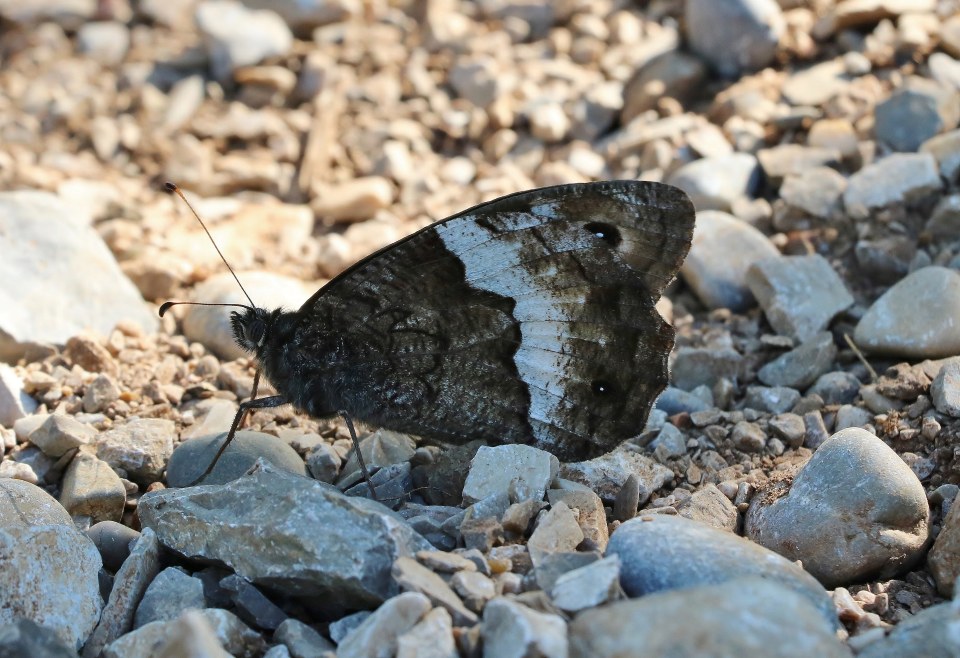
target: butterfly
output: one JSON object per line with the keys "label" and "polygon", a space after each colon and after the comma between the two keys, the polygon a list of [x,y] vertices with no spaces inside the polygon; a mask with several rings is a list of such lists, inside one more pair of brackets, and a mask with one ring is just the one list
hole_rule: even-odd
{"label": "butterfly", "polygon": [[517,193],[481,204],[433,224],[361,260],[324,285],[296,311],[250,306],[230,314],[236,342],[251,355],[279,395],[243,402],[229,439],[247,409],[287,404],[317,418],[343,413],[372,425],[455,444],[481,439],[489,444],[525,443],[550,452],[565,461],[580,461],[606,453],[643,430],[651,405],[666,385],[674,331],[654,307],[666,286],[673,280],[691,244],[695,215],[691,200],[678,188],[659,183],[623,180],[554,186]]}

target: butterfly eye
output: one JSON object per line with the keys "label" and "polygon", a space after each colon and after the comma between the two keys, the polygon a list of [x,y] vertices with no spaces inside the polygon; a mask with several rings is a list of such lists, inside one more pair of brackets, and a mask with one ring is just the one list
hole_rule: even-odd
{"label": "butterfly eye", "polygon": [[606,223],[598,222],[591,222],[584,225],[584,229],[592,234],[597,238],[614,247],[618,246],[622,240],[620,232],[615,226]]}
{"label": "butterfly eye", "polygon": [[595,395],[600,396],[609,396],[613,391],[613,387],[611,383],[604,380],[595,380],[590,384]]}
{"label": "butterfly eye", "polygon": [[249,342],[258,346],[261,344],[265,336],[266,327],[264,322],[260,320],[254,320],[245,327],[246,338]]}

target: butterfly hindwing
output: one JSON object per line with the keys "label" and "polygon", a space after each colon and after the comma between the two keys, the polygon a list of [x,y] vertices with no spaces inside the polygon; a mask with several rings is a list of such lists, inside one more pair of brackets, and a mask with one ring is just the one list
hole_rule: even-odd
{"label": "butterfly hindwing", "polygon": [[300,309],[302,332],[337,330],[338,357],[314,368],[314,375],[335,382],[340,404],[360,418],[381,426],[456,442],[482,438],[494,443],[519,442],[537,445],[568,461],[599,455],[642,431],[650,406],[667,382],[667,356],[673,344],[673,331],[653,308],[664,287],[673,279],[689,247],[694,223],[693,207],[682,192],[666,185],[629,180],[559,186],[515,194],[481,205],[433,225],[365,259],[329,283]]}

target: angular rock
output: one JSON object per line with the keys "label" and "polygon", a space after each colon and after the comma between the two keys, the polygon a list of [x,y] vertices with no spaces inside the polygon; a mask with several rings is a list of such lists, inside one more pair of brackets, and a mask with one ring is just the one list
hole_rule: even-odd
{"label": "angular rock", "polygon": [[[198,615],[212,630],[217,641],[226,651],[228,655],[240,658],[254,658],[263,654],[265,647],[265,643],[261,635],[248,627],[232,613],[221,609],[206,609],[202,610],[188,610],[182,616],[170,621],[155,621],[128,633],[113,642],[104,649],[102,658],[154,658],[158,647],[169,646],[174,643],[188,631],[184,624],[185,621]],[[222,654],[212,653],[210,658],[221,658]],[[175,652],[169,655],[169,658],[181,655]]]}
{"label": "angular rock", "polygon": [[221,81],[230,80],[235,70],[242,67],[256,65],[268,58],[287,54],[293,46],[293,36],[281,17],[271,11],[249,10],[240,3],[229,0],[206,0],[198,5],[195,15],[195,22],[204,39],[214,77]]}
{"label": "angular rock", "polygon": [[146,589],[136,609],[133,625],[134,630],[154,621],[169,621],[177,618],[187,609],[205,609],[205,602],[202,581],[174,567],[169,567],[159,572]]}
{"label": "angular rock", "polygon": [[392,568],[392,576],[402,591],[412,591],[425,595],[433,604],[445,608],[452,616],[458,626],[471,625],[475,624],[478,620],[475,614],[466,608],[461,600],[445,581],[430,570],[409,557],[401,556],[395,562]]}
{"label": "angular rock", "polygon": [[688,163],[672,173],[666,182],[678,187],[688,194],[698,211],[712,210],[729,211],[733,202],[738,199],[752,194],[759,181],[759,167],[755,157],[747,153],[734,153],[729,155],[705,158]]}
{"label": "angular rock", "polygon": [[71,515],[89,517],[92,523],[103,521],[119,521],[122,517],[126,500],[126,490],[118,475],[104,462],[89,454],[79,453],[74,457],[66,471],[61,486],[60,502]]}
{"label": "angular rock", "polygon": [[937,537],[929,553],[927,563],[937,585],[938,590],[943,596],[952,597],[954,593],[955,583],[960,574],[960,505],[952,504],[943,522],[941,532]]}
{"label": "angular rock", "polygon": [[672,385],[688,391],[702,385],[712,386],[719,380],[724,378],[734,381],[738,379],[741,373],[743,359],[739,352],[731,348],[704,348],[680,347],[672,355],[670,373]]}
{"label": "angular rock", "polygon": [[552,603],[565,612],[572,613],[598,606],[617,599],[621,594],[619,582],[620,570],[620,559],[614,555],[562,574],[555,582],[550,592]]}
{"label": "angular rock", "polygon": [[851,652],[835,637],[835,625],[824,620],[821,610],[791,588],[755,577],[744,577],[717,584],[708,584],[680,590],[655,593],[635,600],[620,602],[586,611],[578,615],[570,625],[570,658],[639,658],[647,656],[702,656],[704,646],[709,646],[709,655],[720,658],[760,655],[782,658],[802,658],[815,655],[825,658],[847,658]]}
{"label": "angular rock", "polygon": [[73,522],[69,514],[59,502],[44,490],[37,486],[18,479],[0,478],[0,495],[5,502],[0,507],[0,529],[25,528],[33,526],[60,525],[73,527]]}
{"label": "angular rock", "polygon": [[155,529],[164,545],[184,555],[221,561],[252,583],[296,596],[328,597],[348,609],[377,605],[398,591],[389,573],[395,559],[431,547],[399,517],[381,505],[362,498],[348,498],[328,485],[279,471],[261,462],[253,473],[226,484],[148,493],[141,498],[139,509],[142,526]]}
{"label": "angular rock", "polygon": [[585,540],[589,542],[593,550],[604,551],[609,539],[609,534],[606,519],[606,513],[602,501],[597,494],[589,490],[572,490],[550,489],[547,494],[550,505],[554,505],[562,501],[570,508],[578,511],[578,522]]}
{"label": "angular rock", "polygon": [[818,377],[827,372],[836,358],[837,351],[831,332],[819,332],[792,350],[781,355],[763,366],[758,373],[759,380],[770,386],[785,386],[802,390],[814,383]]}
{"label": "angular rock", "polygon": [[621,585],[629,597],[641,597],[656,592],[723,583],[749,576],[758,576],[792,590],[809,600],[833,628],[838,627],[833,601],[819,582],[795,563],[747,539],[682,517],[659,514],[647,515],[642,513],[638,517],[623,524],[612,534],[606,556],[619,555],[621,562]]}
{"label": "angular rock", "polygon": [[874,131],[878,139],[897,151],[913,153],[918,150],[925,141],[940,133],[956,128],[960,117],[960,103],[956,91],[931,80],[913,76],[876,107]]}
{"label": "angular rock", "polygon": [[343,638],[337,648],[337,658],[366,658],[370,656],[391,656],[395,654],[399,637],[408,632],[427,614],[431,607],[428,597],[415,592],[406,592],[389,599]]}
{"label": "angular rock", "polygon": [[315,656],[320,656],[327,651],[334,652],[335,648],[333,644],[308,625],[293,618],[288,618],[280,624],[273,636],[274,641],[279,642],[286,646],[292,656],[296,658]]}
{"label": "angular rock", "polygon": [[652,492],[660,488],[673,478],[673,471],[641,454],[620,447],[609,453],[589,461],[562,464],[560,477],[584,484],[603,500],[612,502],[629,476],[633,473],[640,481],[640,497],[644,502]]}
{"label": "angular rock", "polygon": [[681,516],[720,529],[735,532],[738,524],[739,514],[737,509],[728,497],[721,492],[715,485],[709,483],[701,489],[695,492],[684,501],[676,505],[677,513]]}
{"label": "angular rock", "polygon": [[867,311],[858,323],[853,339],[860,348],[871,353],[921,360],[925,358],[938,358],[960,354],[960,338],[954,324],[960,308],[960,273],[944,267],[932,266],[914,271],[882,295]]}
{"label": "angular rock", "polygon": [[577,518],[565,502],[559,501],[544,515],[540,519],[539,523],[529,539],[527,546],[534,566],[538,566],[546,556],[552,553],[574,551],[584,538],[583,532],[579,525]]}
{"label": "angular rock", "polygon": [[960,608],[955,600],[934,605],[917,613],[899,622],[886,637],[869,644],[857,653],[858,658],[899,658],[903,656],[919,656],[944,657],[960,655],[960,640],[957,636],[956,629],[960,623]]}
{"label": "angular rock", "polygon": [[97,627],[84,646],[82,658],[97,658],[106,646],[132,629],[136,610],[148,585],[158,573],[160,565],[159,556],[160,545],[156,535],[150,528],[145,528],[116,576],[112,590]]}
{"label": "angular rock", "polygon": [[100,433],[95,442],[97,456],[115,469],[122,469],[129,478],[139,483],[151,483],[160,480],[167,463],[173,451],[173,439],[175,435],[175,425],[172,420],[156,418],[133,418],[122,424],[115,425],[113,429]]}
{"label": "angular rock", "polygon": [[766,492],[755,496],[745,518],[745,534],[758,543],[792,560],[801,560],[805,569],[829,587],[876,578],[887,579],[907,570],[922,557],[929,535],[929,510],[923,486],[902,459],[880,439],[865,430],[850,428],[836,433],[821,445],[791,483],[782,482]]}
{"label": "angular rock", "polygon": [[868,217],[872,211],[897,203],[906,203],[940,189],[942,185],[936,160],[930,153],[895,153],[864,167],[850,177],[844,196],[844,202],[847,212],[856,219],[862,219]]}
{"label": "angular rock", "polygon": [[[15,361],[33,345],[42,344],[63,345],[71,337],[86,329],[106,336],[120,320],[130,319],[146,331],[154,331],[158,325],[157,319],[144,302],[138,290],[121,272],[114,257],[93,228],[74,221],[73,212],[54,195],[46,192],[24,190],[0,193],[0,233],[5,237],[0,243],[0,280],[17,282],[16,286],[5,286],[0,296],[0,305],[4,310],[0,324],[0,361]],[[43,276],[35,276],[38,267],[43,267]]]}
{"label": "angular rock", "polygon": [[505,597],[498,597],[488,603],[484,610],[481,632],[483,639],[483,658],[525,658],[531,656],[549,656],[553,658],[568,658],[567,623],[558,615],[538,612]]}
{"label": "angular rock", "polygon": [[692,50],[699,55],[722,75],[732,77],[744,71],[753,71],[763,68],[773,60],[779,40],[785,30],[786,25],[780,6],[772,0],[688,0],[685,4],[686,31]]}
{"label": "angular rock", "polygon": [[[0,363],[0,427],[13,427],[15,422],[34,413],[38,405],[36,401],[23,390],[23,383],[12,368],[4,363]],[[2,350],[2,342],[0,342],[0,350]]]}
{"label": "angular rock", "polygon": [[286,613],[270,600],[254,586],[241,577],[235,574],[231,574],[220,581],[219,585],[230,594],[231,601],[241,619],[257,628],[272,631],[276,630],[288,617]]}
{"label": "angular rock", "polygon": [[559,460],[552,454],[530,446],[519,444],[511,444],[492,447],[481,447],[473,459],[463,490],[463,498],[469,504],[501,492],[508,493],[517,501],[529,499],[542,500],[549,485],[557,476],[559,469]]}
{"label": "angular rock", "polygon": [[827,327],[834,316],[853,304],[853,298],[840,278],[825,258],[817,254],[808,256],[791,256],[757,262],[748,269],[747,282],[770,323],[779,333],[793,337],[801,341],[806,341]]}
{"label": "angular rock", "polygon": [[397,647],[396,658],[458,658],[459,654],[454,641],[452,620],[450,615],[444,608],[435,608],[429,612],[410,630],[400,636],[397,640]]}

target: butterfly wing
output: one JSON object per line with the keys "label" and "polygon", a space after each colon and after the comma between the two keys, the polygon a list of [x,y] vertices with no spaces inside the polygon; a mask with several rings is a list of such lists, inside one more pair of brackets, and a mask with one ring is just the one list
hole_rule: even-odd
{"label": "butterfly wing", "polygon": [[633,180],[553,186],[514,194],[475,207],[426,228],[356,264],[318,291],[298,312],[317,326],[338,326],[342,359],[316,375],[334,380],[343,408],[374,424],[454,442],[483,439],[493,443],[528,442],[570,461],[599,455],[642,431],[649,409],[668,381],[667,359],[675,333],[653,307],[667,284],[673,279],[691,244],[695,210],[684,193],[668,185]]}

